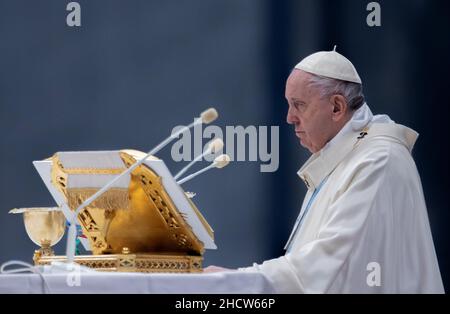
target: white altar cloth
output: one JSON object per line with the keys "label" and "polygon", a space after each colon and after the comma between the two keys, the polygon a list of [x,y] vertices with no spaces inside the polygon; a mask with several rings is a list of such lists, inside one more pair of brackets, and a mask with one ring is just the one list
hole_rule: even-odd
{"label": "white altar cloth", "polygon": [[262,274],[256,272],[250,273],[231,271],[220,273],[177,274],[111,273],[102,272],[88,273],[81,273],[79,279],[79,286],[70,286],[77,280],[69,280],[67,274],[44,274],[45,284],[39,274],[8,274],[0,275],[0,293],[38,294],[43,293],[78,294],[106,294],[123,293],[140,294],[144,293],[165,294],[250,294],[260,294],[275,293],[270,283]]}

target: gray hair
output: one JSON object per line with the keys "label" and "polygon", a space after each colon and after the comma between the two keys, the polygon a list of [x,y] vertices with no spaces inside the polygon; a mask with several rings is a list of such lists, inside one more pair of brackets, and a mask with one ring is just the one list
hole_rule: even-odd
{"label": "gray hair", "polygon": [[355,111],[361,107],[365,102],[365,97],[364,99],[362,84],[345,81],[330,78],[322,77],[311,73],[308,86],[318,89],[320,94],[323,98],[338,94],[343,96],[346,100],[350,111]]}

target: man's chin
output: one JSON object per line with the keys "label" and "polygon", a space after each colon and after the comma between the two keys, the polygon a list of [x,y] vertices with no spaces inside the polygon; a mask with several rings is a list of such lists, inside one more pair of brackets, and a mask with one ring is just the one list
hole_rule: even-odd
{"label": "man's chin", "polygon": [[311,153],[314,154],[315,152],[312,148],[311,146],[306,143],[300,138],[299,137],[299,142],[302,147],[306,149]]}

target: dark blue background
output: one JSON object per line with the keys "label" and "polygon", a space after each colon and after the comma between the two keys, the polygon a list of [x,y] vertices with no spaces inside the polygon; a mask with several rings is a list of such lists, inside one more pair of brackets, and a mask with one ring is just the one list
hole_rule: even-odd
{"label": "dark blue background", "polygon": [[[298,144],[291,127],[284,123],[287,105],[284,99],[284,85],[291,68],[306,55],[319,50],[331,50],[334,45],[355,64],[364,82],[365,94],[374,113],[387,113],[397,122],[412,127],[421,134],[413,153],[423,182],[433,235],[445,286],[450,284],[448,213],[448,132],[449,14],[450,7],[447,1],[379,1],[382,8],[382,27],[370,28],[366,23],[368,1],[348,1],[192,0],[129,1],[109,0],[79,1],[82,9],[82,27],[73,29],[66,25],[66,6],[69,1],[55,0],[36,1],[0,0],[0,263],[14,258],[30,261],[35,247],[26,236],[21,217],[6,214],[11,207],[54,206],[53,201],[31,163],[63,150],[95,150],[133,148],[146,151],[163,139],[175,125],[190,123],[198,112],[212,105],[217,108],[221,116],[216,125],[280,125],[280,169],[274,173],[260,173],[258,162],[238,162],[219,172],[212,172],[186,185],[186,189],[197,192],[196,203],[214,229],[219,250],[206,252],[204,264],[217,264],[229,267],[245,266],[281,255],[306,189],[295,173],[309,155]],[[170,147],[160,154],[174,173],[183,166],[170,161]],[[64,241],[56,246],[57,253],[63,253]]]}

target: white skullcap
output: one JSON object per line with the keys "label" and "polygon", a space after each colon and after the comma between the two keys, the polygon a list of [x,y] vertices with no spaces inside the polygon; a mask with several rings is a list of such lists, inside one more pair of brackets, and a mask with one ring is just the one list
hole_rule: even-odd
{"label": "white skullcap", "polygon": [[336,45],[333,51],[323,51],[315,53],[303,59],[295,68],[313,74],[325,77],[362,84],[361,79],[352,63],[344,56],[336,52]]}

